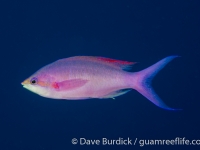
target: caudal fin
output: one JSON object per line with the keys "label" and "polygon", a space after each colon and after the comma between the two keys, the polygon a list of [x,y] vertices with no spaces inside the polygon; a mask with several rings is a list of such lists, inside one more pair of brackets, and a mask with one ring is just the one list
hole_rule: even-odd
{"label": "caudal fin", "polygon": [[170,56],[163,59],[151,66],[139,72],[135,73],[134,74],[134,89],[136,90],[148,99],[153,103],[158,106],[164,109],[171,110],[177,110],[179,109],[174,109],[167,106],[159,97],[155,92],[151,86],[151,82],[154,76],[166,65],[172,60],[179,56]]}

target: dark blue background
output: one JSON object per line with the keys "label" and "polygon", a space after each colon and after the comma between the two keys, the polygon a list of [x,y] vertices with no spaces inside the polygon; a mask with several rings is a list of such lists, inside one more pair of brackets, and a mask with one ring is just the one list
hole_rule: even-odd
{"label": "dark blue background", "polygon": [[[58,150],[81,149],[133,149],[140,148],[139,144],[136,146],[80,146],[71,144],[71,139],[83,137],[90,139],[100,139],[104,137],[111,139],[116,139],[120,137],[125,138],[129,137],[133,139],[174,139],[177,137],[189,139],[200,139],[200,123],[199,119],[200,109],[199,89],[200,27],[200,4],[199,0],[168,0],[164,1],[156,0],[77,0],[70,1],[64,0],[57,1],[19,0],[1,0],[0,5],[0,22],[1,78],[0,121],[0,150]],[[183,56],[172,62],[163,70],[159,73],[153,81],[153,86],[162,99],[170,106],[176,108],[183,108],[183,110],[178,112],[162,110],[151,103],[137,92],[132,91],[125,95],[119,97],[114,100],[110,99],[102,100],[94,99],[83,101],[58,101],[41,97],[22,88],[21,82],[41,67],[58,59],[78,55],[87,55],[108,57],[123,60],[141,62],[134,66],[132,71],[137,71],[146,68],[162,58],[173,54]],[[144,146],[148,149],[153,149],[157,148],[162,149],[192,149],[200,147],[200,146]]]}

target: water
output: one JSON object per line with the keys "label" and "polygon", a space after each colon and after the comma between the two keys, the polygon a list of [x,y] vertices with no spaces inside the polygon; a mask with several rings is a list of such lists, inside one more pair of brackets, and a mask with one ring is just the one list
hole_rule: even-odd
{"label": "water", "polygon": [[[199,49],[200,29],[199,8],[200,4],[199,0],[187,1],[170,0],[166,1],[141,1],[119,0],[83,1],[79,0],[73,1],[2,1],[1,8],[1,20],[0,29],[1,69],[0,130],[0,150],[58,150],[81,149],[140,149],[141,147],[149,149],[198,149],[200,145],[178,146],[169,146],[165,144],[161,146],[149,146],[146,140],[174,140],[181,141],[184,137],[190,141],[200,139],[199,104]],[[94,99],[83,101],[58,101],[41,97],[22,88],[20,84],[23,80],[41,67],[58,59],[78,55],[102,56],[116,59],[140,62],[133,67],[132,71],[142,70],[168,55],[180,55],[181,57],[174,60],[157,75],[153,81],[153,86],[155,90],[165,103],[174,108],[182,108],[182,111],[167,111],[157,107],[134,90],[115,99],[98,100]],[[117,140],[111,146],[103,145],[103,137],[110,141]],[[121,144],[128,138],[132,140],[132,145]],[[78,144],[74,145],[70,142],[74,138],[78,139]]]}

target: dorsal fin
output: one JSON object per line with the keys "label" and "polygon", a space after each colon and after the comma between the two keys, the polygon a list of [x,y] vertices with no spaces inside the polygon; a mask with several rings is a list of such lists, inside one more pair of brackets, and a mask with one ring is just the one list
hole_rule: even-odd
{"label": "dorsal fin", "polygon": [[132,65],[136,63],[137,62],[132,62],[124,61],[113,59],[103,57],[87,56],[77,56],[68,58],[66,59],[70,60],[80,60],[91,61],[106,64],[104,65],[108,65],[119,69],[127,70],[130,69]]}

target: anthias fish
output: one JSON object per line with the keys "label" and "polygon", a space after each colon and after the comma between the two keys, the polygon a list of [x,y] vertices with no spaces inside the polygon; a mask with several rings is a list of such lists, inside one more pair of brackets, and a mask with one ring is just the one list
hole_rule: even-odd
{"label": "anthias fish", "polygon": [[162,108],[170,110],[175,110],[175,109],[168,107],[159,97],[154,91],[150,84],[153,77],[167,64],[178,56],[170,56],[163,59],[159,61],[153,65],[141,71],[137,72],[130,72],[126,71],[135,63],[133,62],[124,61],[101,57],[85,56],[77,56],[68,58],[61,59],[43,67],[27,79],[22,82],[23,87],[35,93],[44,97],[56,99],[76,100],[80,100],[93,98],[97,98],[101,99],[106,98],[114,98],[118,96],[122,95],[126,93],[132,89],[134,89],[140,93],[149,100],[156,105]]}

